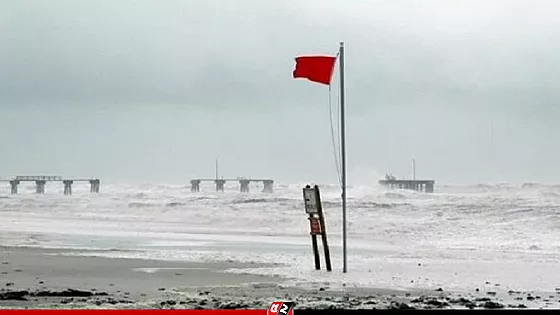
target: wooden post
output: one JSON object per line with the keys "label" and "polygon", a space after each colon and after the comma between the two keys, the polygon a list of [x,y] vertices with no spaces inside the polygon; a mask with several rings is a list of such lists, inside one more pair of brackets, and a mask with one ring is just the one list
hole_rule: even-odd
{"label": "wooden post", "polygon": [[[318,247],[317,239],[317,235],[312,230],[310,233],[312,241],[312,245],[314,256],[315,266],[316,270],[320,270],[320,257]],[[309,217],[310,225],[311,226],[313,226],[313,220],[315,219],[313,215],[311,213]]]}
{"label": "wooden post", "polygon": [[321,227],[321,233],[326,264],[327,271],[332,271],[330,256],[326,232],[326,226],[320,196],[319,187],[315,184],[315,189],[317,204],[318,213]]}
{"label": "wooden post", "polygon": [[311,188],[308,184],[303,190],[303,194],[305,205],[305,210],[309,215],[308,219],[310,223],[310,233],[312,240],[312,244],[316,270],[320,270],[320,258],[317,241],[317,235],[321,234],[324,249],[327,271],[332,271],[330,256],[325,227],[325,223],[318,186]]}

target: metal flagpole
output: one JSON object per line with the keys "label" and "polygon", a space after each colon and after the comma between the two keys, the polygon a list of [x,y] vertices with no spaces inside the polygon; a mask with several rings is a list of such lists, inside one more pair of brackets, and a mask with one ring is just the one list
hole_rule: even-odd
{"label": "metal flagpole", "polygon": [[341,165],[342,173],[342,214],[343,236],[343,273],[347,273],[347,241],[346,218],[346,164],[345,131],[345,106],[344,83],[344,43],[340,42],[339,54],[340,58],[340,98],[341,96],[340,105],[340,112],[341,140],[341,159],[342,167]]}

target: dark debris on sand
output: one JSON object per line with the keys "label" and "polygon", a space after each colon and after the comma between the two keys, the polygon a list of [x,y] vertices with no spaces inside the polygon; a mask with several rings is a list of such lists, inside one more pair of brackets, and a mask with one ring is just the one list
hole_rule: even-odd
{"label": "dark debris on sand", "polygon": [[[166,299],[154,307],[168,309],[260,309],[267,308],[270,300],[274,300],[273,296],[265,298],[267,293],[280,297],[289,296],[288,300],[293,301],[299,310],[342,309],[385,309],[402,310],[425,309],[455,309],[459,308],[478,309],[502,309],[506,306],[488,297],[474,298],[470,299],[465,297],[454,297],[450,295],[428,296],[413,296],[409,293],[397,294],[356,295],[350,295],[345,293],[329,291],[322,287],[314,291],[303,292],[288,288],[277,289],[266,292],[258,289],[259,294],[250,294],[248,289],[244,288],[234,293],[218,288],[214,290],[201,290],[194,292],[189,292],[189,297],[179,295],[171,299]],[[515,305],[509,304],[506,308],[525,308],[526,306],[522,304]]]}
{"label": "dark debris on sand", "polygon": [[41,298],[52,302],[61,304],[86,303],[98,305],[105,304],[134,303],[131,301],[122,299],[117,300],[109,296],[109,294],[105,292],[99,292],[87,291],[72,289],[67,289],[62,291],[40,290],[36,291],[18,290],[8,290],[10,291],[3,290],[0,294],[0,301],[30,301],[37,302]]}
{"label": "dark debris on sand", "polygon": [[[401,310],[424,309],[455,309],[459,308],[476,309],[502,309],[507,307],[489,296],[475,298],[457,297],[450,294],[435,294],[415,296],[409,292],[401,294],[392,294],[374,293],[369,295],[361,294],[350,294],[342,292],[330,291],[325,288],[308,291],[281,287],[260,288],[256,287],[228,288],[194,289],[186,291],[171,291],[161,292],[158,298],[153,299],[141,298],[142,302],[130,300],[129,294],[118,296],[105,292],[89,291],[70,289],[60,291],[42,290],[33,291],[0,289],[0,301],[10,301],[24,307],[32,307],[38,305],[49,305],[53,307],[87,308],[93,306],[97,306],[105,308],[140,308],[163,309],[222,309],[226,310],[241,309],[267,309],[271,301],[282,297],[295,303],[297,309],[392,309]],[[527,308],[524,304],[507,304],[508,308]]]}

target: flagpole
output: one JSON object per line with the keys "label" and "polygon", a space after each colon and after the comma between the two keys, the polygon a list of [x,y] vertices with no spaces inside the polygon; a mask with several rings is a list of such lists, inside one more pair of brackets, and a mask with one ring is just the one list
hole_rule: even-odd
{"label": "flagpole", "polygon": [[343,273],[347,273],[347,241],[346,218],[346,150],[345,127],[345,105],[344,82],[344,43],[340,42],[339,54],[340,60],[339,64],[340,66],[340,112],[341,140],[341,159],[342,167],[341,165],[342,173],[342,214],[343,236]]}

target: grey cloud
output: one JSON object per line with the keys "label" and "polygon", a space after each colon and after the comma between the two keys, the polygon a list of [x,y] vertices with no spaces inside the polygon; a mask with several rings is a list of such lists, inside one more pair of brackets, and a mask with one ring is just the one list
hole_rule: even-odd
{"label": "grey cloud", "polygon": [[[290,78],[295,55],[335,53],[340,40],[346,41],[346,65],[350,182],[371,183],[387,171],[408,176],[410,158],[416,157],[421,175],[449,182],[504,181],[557,181],[560,175],[555,166],[560,153],[554,146],[558,117],[556,84],[560,72],[557,10],[559,5],[553,1],[337,1],[333,0],[293,1],[144,1],[28,1],[5,1],[0,6],[0,131],[9,136],[4,145],[6,154],[0,156],[1,173],[35,172],[94,173],[117,180],[149,180],[186,182],[189,176],[212,174],[213,157],[220,156],[225,169],[235,175],[272,176],[284,181],[307,180],[336,182],[332,156],[326,88]],[[337,96],[338,76],[335,72],[332,97]],[[38,132],[32,124],[41,124]]]}

